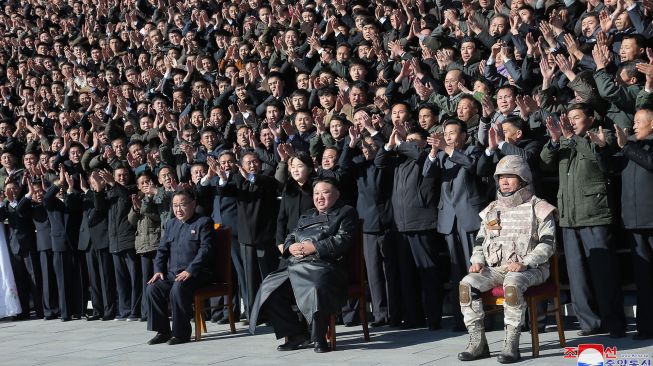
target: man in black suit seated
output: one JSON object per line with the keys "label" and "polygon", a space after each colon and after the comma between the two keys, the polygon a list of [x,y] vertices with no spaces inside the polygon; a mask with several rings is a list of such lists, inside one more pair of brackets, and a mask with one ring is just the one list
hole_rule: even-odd
{"label": "man in black suit seated", "polygon": [[[352,247],[358,222],[358,216],[355,209],[339,200],[340,193],[333,178],[326,178],[315,181],[313,191],[314,209],[310,209],[300,216],[296,229],[287,236],[283,249],[283,257],[288,258],[288,266],[268,275],[262,283],[253,306],[250,321],[250,332],[254,333],[259,309],[265,311],[278,339],[288,337],[287,342],[278,347],[279,352],[299,349],[306,341],[309,328],[316,352],[321,353],[330,351],[325,336],[330,315],[340,311],[347,298],[347,275],[344,258]],[[303,317],[300,318],[292,308],[296,304]]]}
{"label": "man in black suit seated", "polygon": [[[167,221],[154,263],[155,273],[148,283],[147,294],[149,302],[148,330],[156,331],[157,335],[147,343],[151,345],[166,342],[170,345],[185,343],[190,340],[191,330],[190,321],[193,316],[193,294],[195,290],[209,283],[211,279],[210,259],[214,232],[212,219],[195,214],[196,202],[192,193],[187,191],[178,191],[172,197],[172,208],[175,216]],[[172,311],[172,331],[168,317],[168,302],[170,302]]]}

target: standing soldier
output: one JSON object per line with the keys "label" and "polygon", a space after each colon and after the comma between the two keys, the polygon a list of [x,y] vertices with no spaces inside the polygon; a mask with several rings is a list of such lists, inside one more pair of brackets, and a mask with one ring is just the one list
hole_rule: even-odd
{"label": "standing soldier", "polygon": [[504,308],[505,337],[503,349],[497,360],[501,363],[514,363],[520,359],[519,346],[520,331],[523,325],[527,306],[523,294],[529,287],[543,283],[549,276],[549,259],[555,251],[555,220],[556,208],[545,201],[533,195],[532,188],[532,176],[526,160],[519,156],[510,155],[503,158],[498,164],[494,177],[499,187],[497,200],[493,202],[480,213],[482,223],[476,239],[468,275],[463,278],[459,286],[459,294],[461,310],[470,338],[467,348],[457,355],[460,361],[467,361],[490,357],[489,350],[483,327],[484,312],[480,295],[498,285],[503,285],[505,297]]}

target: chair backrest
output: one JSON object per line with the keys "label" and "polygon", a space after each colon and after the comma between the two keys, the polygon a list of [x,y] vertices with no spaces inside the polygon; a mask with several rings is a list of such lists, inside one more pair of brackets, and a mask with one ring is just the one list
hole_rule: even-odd
{"label": "chair backrest", "polygon": [[551,282],[555,284],[557,289],[559,290],[560,289],[560,285],[558,261],[558,255],[557,250],[555,250],[553,255],[549,258],[549,268],[550,272],[548,282]]}
{"label": "chair backrest", "polygon": [[363,226],[363,221],[361,218],[353,237],[354,242],[350,253],[347,257],[347,267],[349,282],[351,284],[364,285],[366,278],[366,273],[363,250],[363,234],[362,230]]}
{"label": "chair backrest", "polygon": [[221,226],[215,231],[213,247],[214,263],[214,281],[217,283],[221,283],[232,284],[232,260],[231,256],[232,234],[232,228],[228,226]]}

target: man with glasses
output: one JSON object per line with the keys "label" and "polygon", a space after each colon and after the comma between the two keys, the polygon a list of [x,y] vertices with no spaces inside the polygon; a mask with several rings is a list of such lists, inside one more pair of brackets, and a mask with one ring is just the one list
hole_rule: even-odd
{"label": "man with glasses", "polygon": [[[149,305],[148,330],[156,331],[157,335],[147,343],[151,345],[167,342],[170,346],[190,341],[191,330],[190,321],[193,316],[193,292],[208,283],[211,278],[210,259],[213,236],[213,221],[209,218],[195,214],[196,202],[192,193],[188,191],[178,191],[173,196],[171,205],[175,216],[166,222],[165,231],[160,243],[154,263],[155,273],[148,283],[147,294]],[[168,301],[172,310],[172,330],[168,318]]]}

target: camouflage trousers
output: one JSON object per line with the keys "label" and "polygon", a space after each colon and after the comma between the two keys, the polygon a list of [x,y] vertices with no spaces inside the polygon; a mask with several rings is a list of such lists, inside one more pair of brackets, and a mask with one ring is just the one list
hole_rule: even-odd
{"label": "camouflage trousers", "polygon": [[549,274],[548,268],[528,269],[522,272],[505,272],[505,266],[497,267],[491,267],[485,266],[480,273],[470,273],[461,280],[459,287],[460,304],[464,322],[467,327],[483,320],[484,316],[482,301],[480,297],[481,293],[488,291],[496,286],[503,285],[504,291],[504,324],[520,328],[524,323],[527,305],[524,299],[523,294],[529,287],[543,283],[547,278]]}

